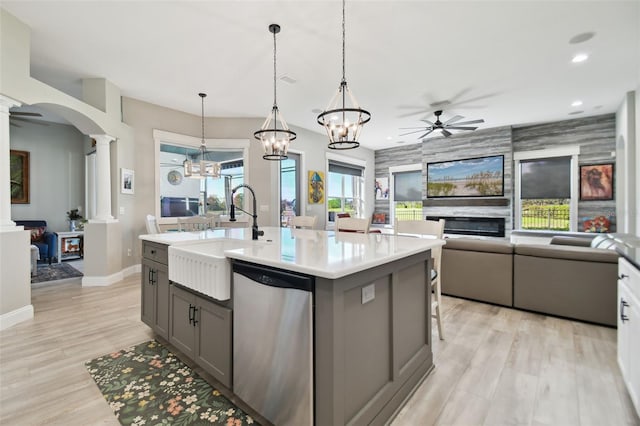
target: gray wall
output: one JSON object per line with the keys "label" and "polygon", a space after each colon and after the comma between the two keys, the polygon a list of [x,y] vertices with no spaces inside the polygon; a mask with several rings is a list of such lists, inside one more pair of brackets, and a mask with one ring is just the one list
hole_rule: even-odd
{"label": "gray wall", "polygon": [[[615,150],[615,114],[607,114],[599,116],[514,128],[506,127],[481,130],[470,133],[457,134],[448,138],[440,137],[427,139],[422,144],[376,151],[376,177],[389,176],[389,167],[417,163],[421,159],[423,166],[423,200],[426,199],[426,163],[503,154],[505,158],[504,178],[506,206],[495,207],[476,205],[470,198],[468,206],[435,207],[427,206],[423,208],[423,215],[446,216],[473,216],[504,217],[507,232],[513,229],[513,152],[526,151],[547,148],[555,148],[567,145],[580,145],[579,165],[615,162],[615,157],[611,155]],[[616,215],[615,193],[612,201],[581,201],[578,205],[579,225],[582,218],[600,215]],[[385,201],[377,201],[375,207],[377,212],[389,213],[389,203]],[[416,146],[421,146],[421,153],[416,152]]]}
{"label": "gray wall", "polygon": [[50,231],[68,231],[66,211],[81,206],[84,211],[85,165],[85,154],[86,137],[73,126],[51,123],[45,126],[26,122],[19,122],[20,127],[10,126],[10,148],[30,152],[30,204],[11,204],[11,220],[46,220]]}

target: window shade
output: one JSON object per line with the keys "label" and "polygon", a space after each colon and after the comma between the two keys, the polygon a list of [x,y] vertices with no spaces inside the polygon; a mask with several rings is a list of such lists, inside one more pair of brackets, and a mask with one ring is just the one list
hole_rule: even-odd
{"label": "window shade", "polygon": [[418,201],[422,200],[422,170],[417,170],[418,171],[400,172],[394,173],[394,201]]}
{"label": "window shade", "polygon": [[362,177],[364,169],[361,167],[355,165],[343,163],[333,161],[329,161],[329,172],[337,173],[345,175],[350,175],[355,176]]}
{"label": "window shade", "polygon": [[552,158],[521,161],[521,199],[539,199],[560,198],[562,199],[571,197],[571,157],[558,157]]}

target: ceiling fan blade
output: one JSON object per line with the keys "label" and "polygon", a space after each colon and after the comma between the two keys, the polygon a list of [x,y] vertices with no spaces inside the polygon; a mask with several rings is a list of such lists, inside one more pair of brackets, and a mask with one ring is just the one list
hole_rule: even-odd
{"label": "ceiling fan blade", "polygon": [[452,135],[452,133],[448,132],[446,129],[442,128],[441,130],[442,134],[446,137],[448,137]]}
{"label": "ceiling fan blade", "polygon": [[49,124],[43,121],[40,121],[26,118],[16,117],[10,117],[12,120],[30,123],[43,126],[49,126]]}
{"label": "ceiling fan blade", "polygon": [[424,119],[420,120],[420,121],[424,122],[430,126],[432,126],[435,124],[431,121],[426,119]]}
{"label": "ceiling fan blade", "polygon": [[401,134],[398,136],[405,136],[411,134],[417,133],[427,130],[423,128],[422,129],[413,131],[411,132]]}
{"label": "ceiling fan blade", "polygon": [[484,123],[484,121],[483,119],[479,119],[477,120],[473,120],[469,121],[461,122],[456,123],[456,125],[460,126],[461,125],[476,124],[480,123]]}
{"label": "ceiling fan blade", "polygon": [[398,128],[402,130],[407,129],[425,129],[430,127],[432,126],[422,126],[418,127],[406,127]]}
{"label": "ceiling fan blade", "polygon": [[470,127],[452,126],[446,126],[446,129],[453,130],[475,130],[478,128],[476,127]]}
{"label": "ceiling fan blade", "polygon": [[463,116],[457,115],[448,120],[443,123],[444,125],[451,124],[452,124],[464,118]]}
{"label": "ceiling fan blade", "polygon": [[35,112],[25,112],[17,111],[15,112],[10,112],[10,115],[13,116],[29,116],[42,117],[42,114]]}
{"label": "ceiling fan blade", "polygon": [[430,130],[419,137],[418,139],[422,139],[428,135],[433,132],[433,129],[430,129]]}

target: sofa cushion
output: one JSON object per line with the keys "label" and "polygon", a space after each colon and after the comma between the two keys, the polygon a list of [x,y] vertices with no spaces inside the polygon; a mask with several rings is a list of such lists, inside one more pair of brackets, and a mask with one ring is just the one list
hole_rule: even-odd
{"label": "sofa cushion", "polygon": [[510,242],[495,240],[488,240],[464,238],[448,238],[444,247],[444,249],[451,250],[461,250],[485,252],[498,253],[513,254],[513,246]]}
{"label": "sofa cushion", "polygon": [[611,263],[617,263],[618,259],[617,253],[612,250],[608,250],[596,249],[588,247],[583,247],[552,245],[537,245],[519,244],[515,246],[515,253],[520,255],[547,258],[572,260],[583,261]]}
{"label": "sofa cushion", "polygon": [[565,236],[554,236],[549,243],[552,245],[563,245],[572,246],[589,247],[591,246],[592,238],[588,238]]}

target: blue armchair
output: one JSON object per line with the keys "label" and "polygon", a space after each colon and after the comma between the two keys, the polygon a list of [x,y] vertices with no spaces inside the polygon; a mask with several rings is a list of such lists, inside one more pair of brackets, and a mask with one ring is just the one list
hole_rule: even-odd
{"label": "blue armchair", "polygon": [[46,261],[51,265],[53,258],[57,257],[57,237],[55,233],[49,232],[46,230],[47,226],[47,222],[43,220],[16,220],[16,225],[24,226],[25,230],[31,231],[31,244],[37,246],[38,248],[41,260]]}

